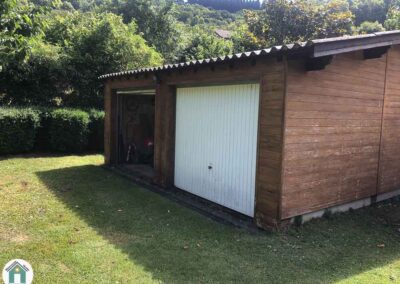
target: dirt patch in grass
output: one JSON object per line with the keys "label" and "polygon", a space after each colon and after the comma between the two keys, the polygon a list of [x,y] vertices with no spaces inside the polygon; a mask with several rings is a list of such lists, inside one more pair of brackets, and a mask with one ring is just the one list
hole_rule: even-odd
{"label": "dirt patch in grass", "polygon": [[16,244],[22,244],[28,242],[30,239],[29,235],[13,230],[7,230],[5,229],[0,227],[0,240],[1,242],[5,241],[6,242],[10,242]]}

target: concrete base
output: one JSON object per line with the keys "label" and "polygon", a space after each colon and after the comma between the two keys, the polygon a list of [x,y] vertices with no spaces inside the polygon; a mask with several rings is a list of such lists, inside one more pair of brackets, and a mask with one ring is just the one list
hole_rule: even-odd
{"label": "concrete base", "polygon": [[351,209],[355,210],[364,207],[369,206],[374,203],[380,202],[400,195],[400,189],[398,190],[381,194],[367,198],[355,201],[340,205],[338,205],[321,210],[309,213],[296,217],[291,218],[290,223],[300,222],[297,218],[301,218],[301,223],[304,223],[316,218],[321,218],[327,211],[331,214],[342,212],[345,212]]}

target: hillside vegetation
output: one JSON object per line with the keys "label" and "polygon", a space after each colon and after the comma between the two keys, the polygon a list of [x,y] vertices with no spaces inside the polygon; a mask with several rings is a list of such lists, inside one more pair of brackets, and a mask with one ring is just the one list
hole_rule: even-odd
{"label": "hillside vegetation", "polygon": [[[260,9],[239,9],[241,4],[246,5],[255,3],[228,0],[189,1],[195,5],[182,1],[154,0],[4,0],[0,4],[0,105],[31,105],[81,107],[102,107],[101,83],[97,79],[99,75],[117,71],[174,62],[213,57],[296,41],[353,34],[400,29],[400,0],[266,0]],[[235,13],[205,7],[231,7]],[[217,29],[226,31],[223,39],[215,33]]]}

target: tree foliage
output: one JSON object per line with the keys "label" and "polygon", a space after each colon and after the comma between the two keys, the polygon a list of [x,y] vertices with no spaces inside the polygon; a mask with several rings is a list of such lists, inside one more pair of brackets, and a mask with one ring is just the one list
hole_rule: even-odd
{"label": "tree foliage", "polygon": [[[97,77],[105,73],[169,63],[220,56],[232,53],[264,48],[285,43],[350,34],[361,34],[400,28],[400,0],[266,0],[260,10],[255,6],[258,1],[232,0],[192,0],[188,2],[181,0],[1,0],[0,8],[0,104],[76,106],[81,107],[102,107],[101,85]],[[216,28],[230,31],[231,38],[221,38],[215,35]]]}
{"label": "tree foliage", "polygon": [[1,99],[4,104],[25,104],[88,106],[101,107],[102,103],[101,86],[97,78],[101,74],[113,72],[119,70],[161,64],[163,60],[160,54],[153,49],[147,46],[146,41],[137,33],[136,24],[125,25],[119,16],[109,13],[98,13],[88,12],[84,14],[77,12],[54,12],[47,17],[43,36],[33,36],[28,39],[29,57],[25,62],[10,60],[7,65],[5,72],[0,73],[0,80],[5,83],[0,86]]}
{"label": "tree foliage", "polygon": [[173,7],[173,16],[176,20],[192,27],[195,26],[215,26],[222,27],[227,26],[232,23],[238,19],[239,15],[231,13],[227,11],[210,9],[206,7],[196,4],[188,4],[184,3],[182,4],[175,4]]}
{"label": "tree foliage", "polygon": [[381,32],[385,30],[382,24],[377,21],[373,22],[366,21],[362,23],[361,23],[359,27],[355,28],[358,29],[355,31],[359,34],[369,34],[377,32]]}
{"label": "tree foliage", "polygon": [[139,31],[142,33],[144,38],[163,55],[166,60],[171,61],[176,60],[176,46],[180,39],[180,31],[176,26],[176,21],[173,17],[171,12],[173,5],[173,3],[169,1],[158,1],[156,6],[152,1],[144,0],[114,0],[112,4],[108,7],[111,11],[122,16],[125,23],[130,23],[134,20],[137,25]]}
{"label": "tree foliage", "polygon": [[15,61],[22,61],[27,58],[29,49],[28,45],[30,37],[41,33],[42,23],[40,20],[40,15],[45,11],[40,6],[39,8],[26,0],[2,0],[0,3],[0,13],[1,17],[0,22],[0,70],[6,67],[7,62],[14,60]]}
{"label": "tree foliage", "polygon": [[384,24],[387,30],[393,30],[400,29],[400,5],[393,5],[389,10],[387,18]]}
{"label": "tree foliage", "polygon": [[293,2],[285,0],[269,0],[263,5],[263,10],[259,12],[255,11],[247,12],[245,17],[250,30],[253,34],[267,45],[275,45],[297,41],[302,41],[313,38],[338,36],[349,33],[351,30],[353,17],[348,4],[345,0],[331,0],[323,4],[316,2],[310,3],[310,1],[300,0]]}
{"label": "tree foliage", "polygon": [[358,26],[364,22],[373,22],[384,23],[390,5],[390,1],[386,0],[356,0],[351,2],[351,10],[355,16],[355,25]]}
{"label": "tree foliage", "polygon": [[233,42],[218,38],[212,34],[206,32],[199,29],[197,29],[191,39],[188,45],[182,52],[180,57],[180,61],[188,61],[198,59],[204,59],[209,58],[231,54],[233,51]]}
{"label": "tree foliage", "polygon": [[[99,75],[112,72],[116,70],[134,69],[145,66],[154,66],[162,64],[163,60],[161,56],[153,49],[147,46],[145,41],[141,36],[137,34],[137,26],[133,23],[125,25],[120,17],[110,13],[104,13],[98,14],[89,12],[83,17],[78,13],[69,14],[67,17],[57,18],[54,22],[50,24],[51,28],[57,30],[48,32],[54,36],[58,30],[59,38],[54,41],[53,36],[53,42],[64,47],[64,51],[67,55],[69,80],[73,90],[66,99],[73,105],[82,105],[79,101],[84,101],[86,106],[94,106],[99,107],[101,95],[97,78]],[[65,33],[60,32],[63,28]]]}
{"label": "tree foliage", "polygon": [[224,0],[189,0],[187,1],[191,4],[197,4],[219,10],[224,10],[232,12],[236,12],[243,9],[259,9],[260,7],[260,1],[258,0],[232,0],[228,1]]}

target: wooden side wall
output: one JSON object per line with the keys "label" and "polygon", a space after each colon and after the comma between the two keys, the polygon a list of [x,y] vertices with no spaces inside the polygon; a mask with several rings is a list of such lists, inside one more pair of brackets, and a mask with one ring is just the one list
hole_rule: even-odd
{"label": "wooden side wall", "polygon": [[384,111],[383,115],[381,149],[379,173],[379,185],[378,192],[382,193],[400,189],[400,46],[396,46],[389,49],[387,64],[387,71],[385,93]]}
{"label": "wooden side wall", "polygon": [[262,78],[260,84],[260,105],[258,158],[257,175],[256,208],[256,213],[255,215],[257,224],[261,227],[269,227],[277,225],[280,219],[279,213],[280,209],[281,178],[282,172],[282,156],[284,113],[285,83],[285,62],[281,61],[267,71]]}
{"label": "wooden side wall", "polygon": [[375,195],[377,191],[378,163],[380,147],[381,123],[385,82],[386,60],[386,54],[378,59],[364,60],[362,52],[355,52],[335,56],[332,62],[324,70],[307,72],[304,69],[304,61],[288,61],[287,90],[285,121],[286,125],[285,132],[283,168],[282,202],[281,215],[283,219]]}

